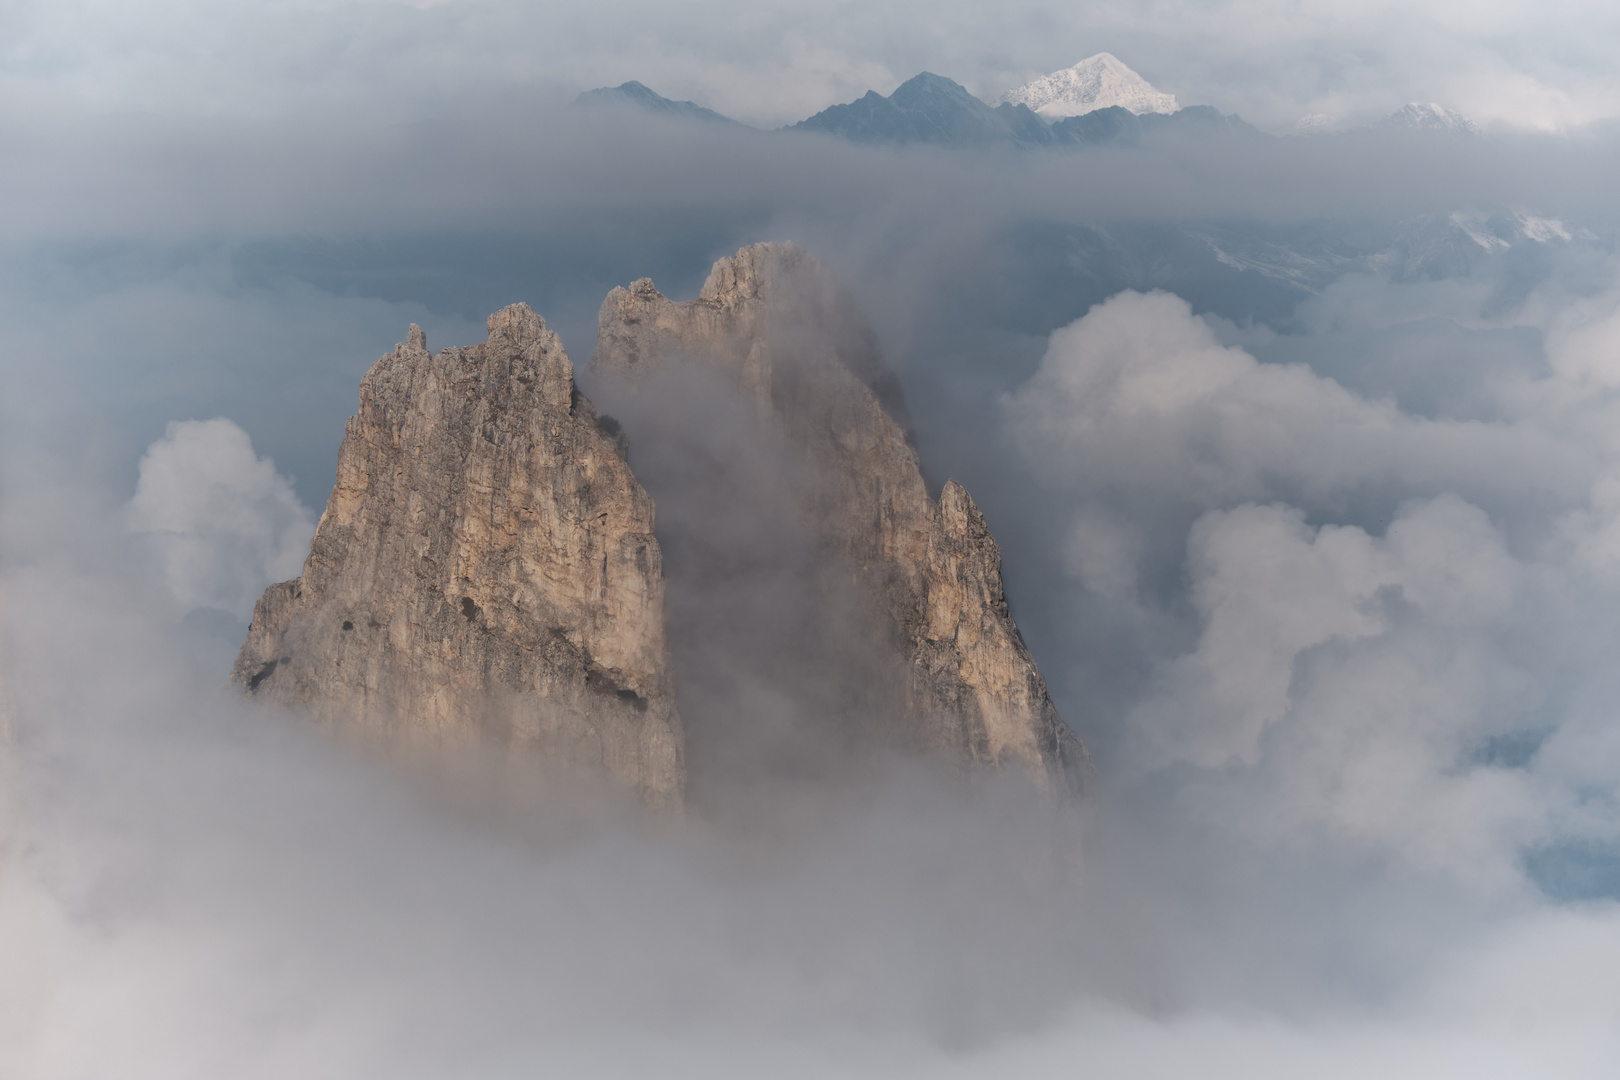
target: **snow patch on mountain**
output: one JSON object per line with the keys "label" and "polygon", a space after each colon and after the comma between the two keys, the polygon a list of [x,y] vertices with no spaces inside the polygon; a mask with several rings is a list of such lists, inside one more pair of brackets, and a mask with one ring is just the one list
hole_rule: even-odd
{"label": "snow patch on mountain", "polygon": [[1174,95],[1159,91],[1138,74],[1111,54],[1104,52],[1090,57],[1069,68],[1048,74],[1008,91],[995,100],[994,104],[1023,104],[1050,121],[1116,106],[1137,114],[1177,112],[1179,105]]}
{"label": "snow patch on mountain", "polygon": [[1561,220],[1520,212],[1506,212],[1488,215],[1476,211],[1466,212],[1460,211],[1450,214],[1450,221],[1481,247],[1489,251],[1504,250],[1513,246],[1515,241],[1524,240],[1540,244],[1566,243],[1597,238],[1589,229],[1573,230]]}
{"label": "snow patch on mountain", "polygon": [[1470,120],[1458,113],[1432,102],[1411,102],[1389,116],[1384,121],[1385,126],[1417,130],[1473,134],[1478,130]]}

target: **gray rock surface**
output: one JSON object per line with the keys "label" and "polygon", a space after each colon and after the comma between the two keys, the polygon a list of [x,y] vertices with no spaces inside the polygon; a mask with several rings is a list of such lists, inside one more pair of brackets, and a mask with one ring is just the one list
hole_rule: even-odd
{"label": "gray rock surface", "polygon": [[630,471],[619,429],[576,390],[571,362],[540,316],[519,303],[489,316],[487,344],[430,354],[418,327],[361,380],[359,412],[347,422],[334,486],[300,578],[270,587],[258,603],[232,678],[254,696],[314,712],[339,728],[429,748],[489,743],[589,771],[606,770],[657,810],[682,806],[684,735],[674,698],[664,626],[664,584],[652,502]]}
{"label": "gray rock surface", "polygon": [[927,490],[908,431],[899,385],[882,362],[875,337],[852,301],[820,264],[792,244],[758,244],[717,263],[695,302],[669,301],[646,278],[611,292],[601,308],[599,344],[587,375],[608,387],[631,393],[640,386],[663,394],[672,367],[715,374],[752,404],[755,413],[781,431],[815,480],[799,489],[802,522],[843,568],[843,577],[869,602],[880,623],[878,638],[892,651],[895,686],[863,693],[889,711],[905,741],[971,765],[1022,766],[1044,787],[1079,791],[1087,768],[1085,749],[1060,717],[1006,607],[997,545],[967,490],[950,480],[936,501]]}

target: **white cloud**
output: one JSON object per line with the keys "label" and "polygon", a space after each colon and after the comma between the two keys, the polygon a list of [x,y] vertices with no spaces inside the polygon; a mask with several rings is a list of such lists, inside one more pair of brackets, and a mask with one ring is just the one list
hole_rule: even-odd
{"label": "white cloud", "polygon": [[246,618],[266,584],[298,576],[315,528],[309,511],[299,502],[289,481],[278,473],[271,459],[258,457],[246,432],[226,418],[169,423],[165,436],[153,443],[142,457],[136,491],[127,508],[127,529],[147,543],[170,596],[182,611],[208,607],[221,609]]}
{"label": "white cloud", "polygon": [[1304,651],[1331,642],[1356,642],[1391,631],[1394,617],[1382,609],[1397,596],[1426,620],[1444,626],[1477,626],[1510,612],[1519,567],[1504,550],[1484,514],[1451,496],[1413,507],[1394,522],[1383,539],[1352,526],[1308,527],[1299,509],[1252,505],[1206,514],[1194,527],[1189,540],[1193,600],[1205,627],[1196,649],[1170,666],[1174,698],[1149,705],[1146,711],[1192,728],[1160,734],[1164,755],[1212,767],[1259,760],[1264,730],[1287,714],[1296,661]]}
{"label": "white cloud", "polygon": [[1009,436],[1046,485],[1075,497],[1068,566],[1074,577],[1130,620],[1155,603],[1136,577],[1184,575],[1194,637],[1185,647],[1169,636],[1144,692],[1129,709],[1120,770],[1140,778],[1168,768],[1193,769],[1182,795],[1243,835],[1364,849],[1489,890],[1521,888],[1528,846],[1620,834],[1615,785],[1600,706],[1571,706],[1572,699],[1601,701],[1620,627],[1610,611],[1620,604],[1620,442],[1612,433],[1613,294],[1576,302],[1534,298],[1524,312],[1543,311],[1549,375],[1485,386],[1505,420],[1488,423],[1424,418],[1361,395],[1300,365],[1262,364],[1240,348],[1224,346],[1182,300],[1163,294],[1122,293],[1054,334],[1037,374],[1005,403]]}
{"label": "white cloud", "polygon": [[1209,508],[1282,498],[1317,507],[1371,488],[1411,492],[1559,491],[1573,498],[1596,467],[1581,448],[1531,426],[1510,430],[1495,424],[1433,420],[1403,412],[1390,402],[1366,399],[1300,365],[1262,364],[1240,348],[1222,346],[1210,326],[1194,316],[1187,302],[1170,294],[1123,292],[1096,307],[1083,318],[1055,332],[1037,374],[1006,402],[1010,435],[1037,471],[1054,483],[1081,494],[1125,493],[1130,499],[1161,498]]}
{"label": "white cloud", "polygon": [[1266,792],[1241,825],[1264,835],[1325,826],[1342,838],[1395,853],[1419,865],[1501,885],[1517,881],[1518,846],[1544,833],[1553,811],[1530,772],[1479,758],[1491,738],[1512,733],[1539,689],[1500,638],[1512,622],[1525,570],[1509,555],[1483,513],[1452,495],[1409,506],[1380,538],[1352,526],[1308,527],[1298,509],[1251,505],[1204,515],[1189,538],[1193,599],[1205,628],[1194,650],[1164,666],[1159,690],[1132,715],[1139,765],[1185,762],[1209,769],[1250,766],[1256,791]]}

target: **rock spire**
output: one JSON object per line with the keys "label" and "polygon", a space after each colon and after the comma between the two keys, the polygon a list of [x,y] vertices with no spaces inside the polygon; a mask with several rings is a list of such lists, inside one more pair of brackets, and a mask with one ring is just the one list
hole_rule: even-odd
{"label": "rock spire", "polygon": [[[953,480],[931,496],[908,431],[903,397],[855,303],[820,264],[792,244],[757,244],[717,263],[695,302],[673,303],[644,279],[608,294],[590,374],[600,392],[623,400],[644,476],[632,475],[628,438],[580,392],[560,341],[525,304],[491,314],[485,344],[430,354],[419,328],[367,372],[340,450],[335,484],[299,578],[271,586],[259,601],[232,677],[250,695],[312,712],[338,729],[427,750],[488,744],[552,766],[614,776],[656,811],[681,812],[689,761],[703,761],[703,783],[737,788],[844,777],[878,747],[917,749],[966,769],[1017,768],[1046,790],[1079,792],[1087,770],[1085,749],[1059,717],[1005,603],[999,549],[971,496]],[[653,495],[665,503],[655,537]]]}
{"label": "rock spire", "polygon": [[674,810],[682,805],[684,736],[674,697],[663,619],[663,578],[652,501],[631,473],[618,427],[576,390],[571,362],[540,316],[518,303],[489,316],[487,343],[430,354],[418,327],[361,380],[359,412],[347,422],[333,489],[300,578],[270,587],[258,603],[232,678],[254,696],[313,711],[335,725],[404,742],[434,746],[481,741],[615,776],[655,809]]}
{"label": "rock spire", "polygon": [[781,433],[815,481],[803,487],[802,519],[877,613],[880,639],[893,655],[892,718],[905,742],[972,765],[1022,767],[1049,789],[1078,791],[1087,768],[1085,749],[1058,715],[1005,603],[998,546],[967,490],[949,480],[936,500],[925,486],[897,381],[883,363],[871,328],[825,268],[792,244],[756,244],[717,262],[695,301],[671,302],[646,279],[612,291],[601,307],[599,344],[587,374],[609,387],[655,386],[674,367],[696,368],[733,387]]}

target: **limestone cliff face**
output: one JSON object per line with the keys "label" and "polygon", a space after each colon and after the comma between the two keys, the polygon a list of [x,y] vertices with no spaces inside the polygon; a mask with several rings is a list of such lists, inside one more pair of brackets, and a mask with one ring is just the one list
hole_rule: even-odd
{"label": "limestone cliff face", "polygon": [[717,263],[695,302],[677,303],[663,297],[646,278],[609,294],[600,311],[600,338],[590,374],[613,386],[647,385],[672,364],[688,363],[721,374],[782,428],[819,477],[804,509],[826,545],[845,561],[861,591],[875,598],[904,671],[899,723],[909,741],[975,763],[1025,766],[1042,784],[1078,791],[1087,768],[1084,748],[1054,710],[1046,686],[1008,611],[1003,592],[999,550],[968,492],[951,480],[937,501],[929,496],[908,431],[899,385],[883,365],[871,328],[825,269],[793,245],[760,243]]}
{"label": "limestone cliff face", "polygon": [[252,695],[313,711],[335,723],[422,745],[478,739],[587,767],[604,767],[656,807],[679,807],[684,785],[682,725],[675,706],[663,621],[663,577],[652,502],[630,471],[619,429],[576,390],[571,362],[539,316],[520,303],[490,316],[488,343],[431,355],[419,328],[363,377],[359,412],[347,422],[334,487],[300,578],[270,587],[259,602],[232,677]]}

